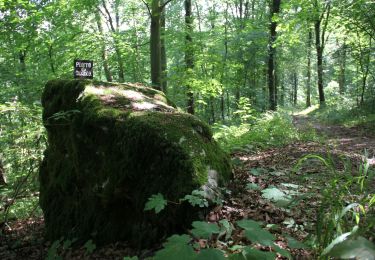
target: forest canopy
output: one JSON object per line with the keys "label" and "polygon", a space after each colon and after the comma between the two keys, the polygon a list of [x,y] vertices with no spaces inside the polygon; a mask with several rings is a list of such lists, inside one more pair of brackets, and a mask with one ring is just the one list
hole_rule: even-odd
{"label": "forest canopy", "polygon": [[[302,259],[350,258],[367,259],[374,255],[375,197],[375,2],[371,0],[0,0],[0,259],[70,259],[118,257],[126,259],[173,259],[177,256],[187,259]],[[96,214],[87,215],[80,220],[86,242],[74,238],[72,214],[88,212],[79,205],[107,205],[106,196],[78,204],[76,199],[67,200],[65,194],[79,194],[82,190],[66,191],[77,188],[67,178],[63,189],[60,180],[61,176],[77,177],[73,169],[81,169],[82,175],[101,172],[110,177],[109,168],[121,180],[132,167],[147,180],[141,187],[127,183],[116,190],[117,180],[95,184],[80,180],[87,189],[87,198],[104,188],[121,202],[124,197],[138,209],[130,214],[137,226],[144,217],[158,224],[161,231],[168,226],[163,219],[177,220],[176,208],[186,204],[195,208],[200,218],[190,224],[190,218],[183,218],[185,234],[175,234],[160,241],[148,248],[132,247],[125,241],[98,247],[89,227]],[[206,176],[190,187],[210,181],[210,166],[224,164],[225,186],[213,191],[218,196],[214,202],[208,201],[202,190],[170,189],[169,181],[175,176],[199,172]],[[67,222],[70,235],[49,242],[45,232],[48,221],[46,211],[52,200],[49,195],[43,195],[43,181],[50,184],[51,195],[58,186],[61,202],[55,203],[50,216],[58,215]],[[90,68],[93,61],[93,80],[74,79],[74,66]],[[60,111],[53,111],[44,118],[49,105],[41,100],[44,90]],[[93,94],[72,96],[70,86],[87,86]],[[48,149],[54,146],[53,140],[61,147],[43,170],[42,161],[48,159]],[[77,150],[74,146],[80,138],[89,140],[92,149],[88,152],[84,144]],[[117,97],[113,93],[121,93],[131,100],[121,103],[111,102]],[[66,125],[70,121],[85,128],[78,134]],[[163,153],[148,154],[149,142],[155,144],[154,151],[164,148]],[[183,156],[177,152],[166,157],[162,155],[187,145]],[[106,151],[99,154],[96,148],[101,137]],[[138,193],[138,200],[127,196],[128,188]],[[69,203],[63,213],[55,212],[64,201]],[[48,120],[53,120],[58,131],[48,130]],[[155,179],[156,174],[167,192],[162,193]],[[103,222],[96,222],[98,227],[107,222],[107,212],[102,212]],[[130,235],[139,231],[135,224],[128,227]],[[112,230],[100,230],[111,236],[113,230],[120,232],[116,223]],[[172,109],[167,111],[160,109],[161,100]],[[147,130],[129,130],[138,123]],[[164,136],[173,131],[176,135],[167,142]],[[148,141],[148,129],[157,138]],[[50,231],[62,225],[59,218]],[[115,209],[111,216],[122,222]],[[54,82],[60,82],[51,91],[47,88]],[[67,169],[68,175],[59,175],[61,169]],[[56,179],[48,177],[50,172],[56,172]],[[92,160],[100,155],[109,160]],[[95,116],[84,112],[94,108]],[[52,239],[67,231],[61,229]],[[148,156],[153,159],[149,165],[145,163]],[[157,163],[160,158],[170,158],[162,163]],[[116,157],[125,155],[125,163]],[[93,166],[85,173],[85,164]],[[144,145],[139,145],[139,136],[143,138]],[[84,125],[97,117],[96,123]],[[151,118],[163,118],[155,123]],[[106,120],[108,125],[97,127]],[[135,120],[133,114],[142,115]],[[75,75],[90,75],[84,72]],[[102,134],[109,129],[111,134]]]}

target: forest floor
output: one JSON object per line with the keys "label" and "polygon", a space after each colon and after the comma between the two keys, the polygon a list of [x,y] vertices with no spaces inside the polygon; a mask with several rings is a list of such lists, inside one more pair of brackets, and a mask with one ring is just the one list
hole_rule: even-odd
{"label": "forest floor", "polygon": [[[228,188],[230,192],[223,205],[215,208],[207,216],[207,221],[216,222],[224,218],[232,222],[232,223],[243,218],[248,218],[267,223],[277,239],[276,243],[282,248],[286,249],[297,259],[312,259],[316,258],[310,249],[296,249],[298,242],[291,243],[293,237],[300,241],[304,240],[313,232],[319,195],[321,190],[327,182],[329,173],[320,160],[311,160],[297,168],[295,167],[301,158],[309,154],[316,154],[325,158],[330,157],[335,164],[335,168],[341,170],[349,158],[354,170],[363,160],[366,149],[370,165],[375,166],[375,136],[368,134],[366,130],[358,127],[348,128],[337,125],[327,125],[313,121],[310,117],[298,115],[293,117],[295,126],[302,130],[313,128],[323,137],[321,142],[305,142],[295,143],[282,147],[258,151],[243,151],[232,154],[234,165],[234,179]],[[0,259],[46,259],[51,243],[43,241],[43,218],[31,218],[26,220],[11,222],[0,237]],[[84,247],[74,250],[68,249],[61,253],[64,259],[121,259],[125,256],[138,255],[141,259],[152,254],[156,249],[150,249],[139,252],[127,247],[126,243],[116,243],[101,248],[95,249],[93,253],[87,254],[88,249]],[[305,197],[287,208],[281,207],[263,197],[261,190],[275,186],[287,194],[301,193],[314,195]],[[246,243],[240,231],[234,231],[227,246]],[[225,245],[216,241],[199,241],[201,245],[209,242],[211,246],[225,249]],[[263,247],[258,247],[266,251],[272,249]]]}

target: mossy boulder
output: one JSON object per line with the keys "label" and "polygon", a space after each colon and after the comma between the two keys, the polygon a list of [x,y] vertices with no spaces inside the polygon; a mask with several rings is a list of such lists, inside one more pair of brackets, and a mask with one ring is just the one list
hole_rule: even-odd
{"label": "mossy boulder", "polygon": [[64,237],[73,237],[82,240],[93,239],[99,244],[122,240],[126,240],[141,247],[160,240],[171,233],[181,231],[190,225],[197,212],[192,206],[186,203],[177,204],[169,203],[165,210],[156,215],[153,211],[144,211],[145,204],[152,195],[160,193],[169,201],[176,202],[196,189],[203,188],[207,191],[213,186],[225,184],[232,176],[228,158],[212,138],[210,128],[196,117],[178,111],[162,92],[140,85],[107,83],[79,80],[53,80],[46,84],[42,98],[44,124],[48,133],[48,145],[40,171],[40,204],[45,216],[46,232],[47,239],[54,240]]}

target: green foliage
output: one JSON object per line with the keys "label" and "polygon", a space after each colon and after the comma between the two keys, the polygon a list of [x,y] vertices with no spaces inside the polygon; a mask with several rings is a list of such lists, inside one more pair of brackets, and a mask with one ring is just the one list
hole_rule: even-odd
{"label": "green foliage", "polygon": [[205,192],[202,190],[193,190],[191,194],[186,195],[182,200],[183,201],[188,201],[192,206],[207,207],[210,205],[205,197]]}
{"label": "green foliage", "polygon": [[246,238],[250,240],[253,243],[258,243],[265,246],[272,246],[274,242],[275,238],[271,233],[261,227],[260,224],[252,220],[240,220],[242,221],[237,221],[237,225],[244,229]]}
{"label": "green foliage", "polygon": [[145,205],[144,211],[145,210],[155,210],[156,215],[157,214],[164,209],[167,204],[167,200],[165,200],[162,194],[158,193],[158,194],[155,195],[155,194],[150,197]]}
{"label": "green foliage", "polygon": [[85,252],[86,255],[91,254],[93,253],[96,248],[96,246],[91,239],[89,240],[85,243],[83,247],[84,247],[86,251]]}
{"label": "green foliage", "polygon": [[167,239],[167,242],[163,243],[164,249],[158,251],[155,255],[154,259],[157,260],[172,259],[170,260],[179,259],[189,260],[194,259],[195,255],[196,256],[192,246],[189,245],[191,238],[187,235],[174,235]]}
{"label": "green foliage", "polygon": [[338,172],[332,161],[317,155],[307,155],[301,159],[297,165],[299,167],[305,162],[311,159],[319,160],[326,168],[330,176],[330,180],[327,184],[322,193],[323,197],[317,214],[316,230],[314,244],[315,249],[319,255],[329,255],[333,248],[343,248],[340,244],[345,243],[352,244],[348,241],[354,240],[360,235],[365,234],[374,227],[374,223],[370,223],[373,216],[375,195],[368,185],[374,179],[375,173],[369,167],[369,162],[365,161],[357,170],[357,174],[353,174],[353,168],[346,166],[344,172]]}
{"label": "green foliage", "polygon": [[0,187],[0,202],[2,205],[0,208],[0,223],[6,222],[10,219],[18,218],[19,219],[30,217],[30,215],[40,215],[41,213],[38,203],[38,197],[36,195],[39,187],[37,178],[37,174],[45,146],[46,141],[45,132],[41,124],[41,107],[37,104],[28,105],[16,100],[12,102],[6,102],[0,105],[0,159],[3,164],[8,185]]}
{"label": "green foliage", "polygon": [[192,224],[193,228],[191,231],[194,236],[200,238],[210,239],[213,234],[218,234],[220,231],[220,229],[218,225],[217,224],[209,223],[198,221],[194,221]]}
{"label": "green foliage", "polygon": [[298,130],[293,126],[292,119],[290,116],[284,113],[276,112],[272,113],[268,112],[263,114],[251,124],[242,124],[238,126],[230,126],[218,125],[214,126],[215,134],[214,132],[214,137],[221,145],[224,149],[229,151],[239,149],[246,150],[253,150],[256,148],[265,148],[275,146],[279,146],[298,141],[305,140],[316,140],[317,138],[314,131],[310,129],[310,132],[303,132]]}

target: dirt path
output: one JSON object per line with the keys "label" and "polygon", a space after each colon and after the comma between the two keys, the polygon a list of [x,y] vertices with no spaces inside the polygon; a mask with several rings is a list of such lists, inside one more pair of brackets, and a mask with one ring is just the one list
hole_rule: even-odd
{"label": "dirt path", "polygon": [[329,147],[331,147],[334,154],[341,154],[347,156],[351,158],[364,158],[365,153],[370,165],[375,165],[375,136],[368,133],[365,129],[358,127],[352,127],[350,128],[338,125],[328,125],[317,122],[313,120],[307,116],[300,116],[294,116],[294,123],[296,127],[302,130],[312,128],[316,130],[318,134],[323,135],[326,139],[325,144]]}

